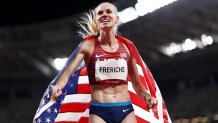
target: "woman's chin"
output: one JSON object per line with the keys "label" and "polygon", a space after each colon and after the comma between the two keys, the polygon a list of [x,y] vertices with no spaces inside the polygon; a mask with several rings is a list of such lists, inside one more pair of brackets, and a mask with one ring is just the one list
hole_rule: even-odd
{"label": "woman's chin", "polygon": [[112,26],[106,25],[104,25],[101,29],[105,31],[112,29]]}

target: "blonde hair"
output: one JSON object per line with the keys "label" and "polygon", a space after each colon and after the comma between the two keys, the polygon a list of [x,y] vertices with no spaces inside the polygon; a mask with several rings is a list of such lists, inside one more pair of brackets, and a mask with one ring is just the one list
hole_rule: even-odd
{"label": "blonde hair", "polygon": [[[88,36],[93,35],[97,37],[100,35],[100,29],[99,31],[98,27],[94,21],[96,12],[96,9],[100,6],[104,4],[109,4],[113,6],[115,10],[116,15],[117,13],[117,7],[114,5],[108,2],[102,2],[104,3],[100,3],[95,9],[90,9],[89,12],[87,12],[83,13],[83,16],[81,16],[81,21],[76,22],[80,25],[78,26],[83,30],[79,30],[78,33],[83,39],[87,37]],[[116,35],[117,33],[117,29],[118,29],[116,25],[115,29]]]}

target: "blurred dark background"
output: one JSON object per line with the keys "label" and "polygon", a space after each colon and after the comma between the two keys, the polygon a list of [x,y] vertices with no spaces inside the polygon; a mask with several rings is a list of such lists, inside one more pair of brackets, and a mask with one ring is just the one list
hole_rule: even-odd
{"label": "blurred dark background", "polygon": [[[126,23],[122,23],[119,27],[120,34],[132,40],[137,47],[144,60],[150,69],[161,91],[171,118],[174,123],[213,123],[218,122],[218,86],[218,35],[218,0],[178,0],[170,4],[160,8],[150,13],[146,14]],[[77,33],[78,28],[77,23],[82,13],[98,5],[102,0],[82,0],[76,1],[70,0],[66,1],[56,0],[46,0],[42,1],[15,1],[1,2],[0,7],[0,123],[31,123],[34,116],[41,98],[47,86],[57,74],[58,72],[53,66],[53,60],[56,58],[68,57],[80,41],[82,40]],[[130,7],[134,7],[138,0],[109,0],[118,7],[118,12]],[[165,50],[161,50],[166,46],[172,46]],[[185,49],[185,46],[190,47]]]}

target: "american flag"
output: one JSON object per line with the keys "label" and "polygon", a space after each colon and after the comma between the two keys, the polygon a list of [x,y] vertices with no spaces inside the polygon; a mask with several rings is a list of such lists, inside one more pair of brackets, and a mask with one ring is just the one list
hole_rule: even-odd
{"label": "american flag", "polygon": [[[81,42],[68,59],[65,66],[55,78],[49,85],[44,94],[42,98],[37,111],[34,118],[33,122],[36,123],[88,123],[89,113],[89,107],[91,99],[89,83],[86,68],[84,62],[80,65],[76,72],[69,78],[67,86],[61,91],[65,92],[55,101],[51,100],[51,95],[52,93],[50,85],[55,85],[57,80],[62,73],[78,51],[81,45]],[[130,78],[128,81],[128,88],[131,99],[133,103],[133,107],[135,111],[136,118],[138,123],[172,123],[170,118],[160,91],[150,71],[142,59],[133,43],[127,39],[121,36],[117,36],[118,40],[126,44],[130,50],[130,52],[135,58],[137,62],[137,66],[141,82],[142,82],[152,96],[156,97],[158,101],[158,105],[151,109],[148,109],[146,102],[142,98],[137,95],[132,86]],[[90,36],[84,40],[94,38],[94,36]]]}

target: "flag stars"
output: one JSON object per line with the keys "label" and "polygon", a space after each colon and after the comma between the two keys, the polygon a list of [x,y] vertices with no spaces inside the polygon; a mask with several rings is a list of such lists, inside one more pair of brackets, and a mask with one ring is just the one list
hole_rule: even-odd
{"label": "flag stars", "polygon": [[42,105],[46,104],[45,103],[45,100],[43,98],[41,104]]}
{"label": "flag stars", "polygon": [[48,118],[46,118],[46,122],[49,123],[52,121]]}
{"label": "flag stars", "polygon": [[37,121],[37,123],[41,123],[41,119],[39,118]]}
{"label": "flag stars", "polygon": [[47,94],[47,98],[50,98],[49,93]]}
{"label": "flag stars", "polygon": [[58,113],[57,109],[55,107],[54,112],[57,113]]}
{"label": "flag stars", "polygon": [[70,88],[72,88],[74,84],[70,84]]}
{"label": "flag stars", "polygon": [[49,90],[47,89],[45,93],[46,94],[48,94]]}
{"label": "flag stars", "polygon": [[47,111],[49,113],[51,113],[51,109],[49,107]]}
{"label": "flag stars", "polygon": [[45,93],[45,95],[49,95],[49,90],[47,89]]}

